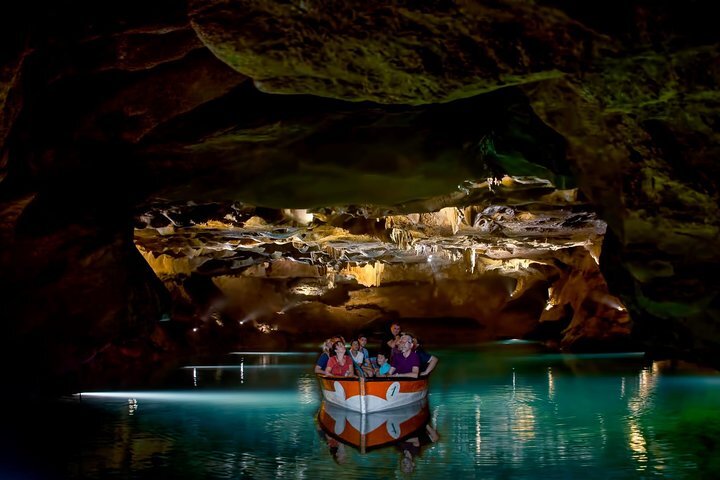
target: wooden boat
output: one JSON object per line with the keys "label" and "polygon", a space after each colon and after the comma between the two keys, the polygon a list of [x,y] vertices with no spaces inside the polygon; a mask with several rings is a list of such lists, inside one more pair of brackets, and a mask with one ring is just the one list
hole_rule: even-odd
{"label": "wooden boat", "polygon": [[370,449],[374,449],[401,441],[419,431],[423,430],[429,419],[429,411],[427,400],[423,399],[412,404],[386,411],[364,414],[348,410],[342,407],[323,401],[318,415],[319,424],[325,433],[345,443],[358,448],[363,453]]}
{"label": "wooden boat", "polygon": [[411,404],[426,398],[428,387],[428,377],[413,378],[407,377],[390,377],[354,378],[317,375],[325,401],[352,411],[363,413],[369,413],[388,410]]}

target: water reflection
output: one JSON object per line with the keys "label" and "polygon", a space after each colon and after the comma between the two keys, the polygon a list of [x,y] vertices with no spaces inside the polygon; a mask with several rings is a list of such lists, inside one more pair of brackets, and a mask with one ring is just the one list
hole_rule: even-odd
{"label": "water reflection", "polygon": [[136,412],[138,407],[138,403],[137,399],[133,398],[129,398],[128,401],[128,415],[132,415]]}
{"label": "water reflection", "polygon": [[439,438],[436,430],[428,421],[430,416],[427,401],[423,400],[407,406],[387,411],[364,414],[350,411],[323,401],[317,416],[321,436],[325,441],[334,460],[339,464],[344,464],[348,456],[344,445],[350,445],[364,454],[375,449],[393,447],[400,452],[400,470],[408,474],[415,469],[415,460],[425,446],[437,442]]}
{"label": "water reflection", "polygon": [[548,367],[547,371],[548,379],[548,398],[549,400],[553,400],[555,393],[555,387],[554,380],[551,367]]}
{"label": "water reflection", "polygon": [[652,403],[654,391],[657,383],[659,370],[654,362],[651,368],[645,367],[639,372],[636,378],[635,392],[628,401],[627,430],[628,428],[628,445],[633,454],[632,456],[636,463],[636,471],[645,471],[648,466],[648,441],[641,425],[641,420],[644,414],[652,409]]}
{"label": "water reflection", "polygon": [[[298,478],[401,478],[411,470],[413,478],[588,478],[629,478],[661,476],[665,478],[720,478],[720,417],[716,414],[720,399],[720,377],[717,372],[677,371],[670,365],[650,364],[638,356],[546,355],[529,352],[526,345],[505,344],[493,351],[434,352],[442,359],[430,381],[429,405],[403,412],[386,412],[372,418],[321,406],[321,394],[311,368],[314,356],[238,355],[201,363],[178,371],[175,379],[158,389],[86,393],[54,408],[16,405],[6,422],[1,453],[12,459],[28,458],[25,478],[248,478],[259,479]],[[41,475],[31,470],[38,465],[53,467],[53,473]],[[24,478],[6,474],[0,456],[0,478]],[[437,429],[436,442],[430,435]]]}
{"label": "water reflection", "polygon": [[364,453],[369,450],[397,442],[414,433],[425,426],[429,417],[429,409],[426,402],[419,402],[403,407],[383,412],[364,414],[350,411],[323,401],[317,418],[320,426],[328,434],[347,444],[354,446]]}

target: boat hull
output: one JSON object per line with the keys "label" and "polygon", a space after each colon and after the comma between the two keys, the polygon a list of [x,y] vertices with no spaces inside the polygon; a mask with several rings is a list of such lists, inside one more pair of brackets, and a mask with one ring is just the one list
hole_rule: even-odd
{"label": "boat hull", "polygon": [[428,383],[427,377],[417,378],[398,377],[384,378],[356,378],[338,377],[317,375],[325,401],[352,411],[363,413],[369,413],[383,411],[401,407],[423,400],[427,397]]}

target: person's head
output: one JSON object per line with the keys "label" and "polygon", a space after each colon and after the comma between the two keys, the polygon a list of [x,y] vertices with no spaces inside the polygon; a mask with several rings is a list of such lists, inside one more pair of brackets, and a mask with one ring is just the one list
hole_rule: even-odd
{"label": "person's head", "polygon": [[378,353],[376,357],[377,364],[381,366],[385,364],[387,360],[387,359],[384,353]]}
{"label": "person's head", "polygon": [[332,347],[334,339],[333,338],[329,338],[325,340],[322,347],[323,352],[329,353],[329,352]]}
{"label": "person's head", "polygon": [[366,336],[361,334],[361,335],[358,336],[358,340],[360,347],[365,347],[367,343],[367,338]]}
{"label": "person's head", "polygon": [[358,341],[357,340],[353,340],[351,343],[351,351],[356,352],[359,350],[360,346]]}
{"label": "person's head", "polygon": [[339,355],[344,355],[346,351],[346,347],[344,341],[338,340],[333,345],[332,350],[334,354]]}
{"label": "person's head", "polygon": [[390,329],[391,333],[396,336],[400,334],[401,328],[399,324],[400,323],[392,323]]}
{"label": "person's head", "polygon": [[402,352],[408,351],[412,349],[413,341],[413,336],[407,333],[400,334],[399,340],[397,344],[397,348]]}

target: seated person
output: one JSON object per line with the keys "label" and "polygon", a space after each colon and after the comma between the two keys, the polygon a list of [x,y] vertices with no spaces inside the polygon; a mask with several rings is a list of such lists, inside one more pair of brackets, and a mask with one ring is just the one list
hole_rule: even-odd
{"label": "seated person", "polygon": [[360,348],[358,340],[352,340],[351,345],[349,353],[354,362],[358,365],[362,365],[364,361],[364,355]]}
{"label": "seated person", "polygon": [[392,355],[391,362],[392,365],[390,375],[394,376],[418,378],[419,374],[420,360],[416,352],[412,351],[413,337],[407,333],[402,333],[397,343],[398,352]]}
{"label": "seated person", "polygon": [[425,351],[422,346],[420,346],[419,340],[415,337],[413,340],[413,350],[417,353],[420,360],[420,376],[425,376],[433,371],[438,362],[438,358],[435,356]]}
{"label": "seated person", "polygon": [[369,351],[366,347],[367,343],[367,338],[363,333],[358,336],[359,347],[360,345],[360,351],[363,353],[365,361],[364,366],[374,368],[373,363],[375,359],[370,357]]}
{"label": "seated person", "polygon": [[376,356],[378,368],[375,369],[375,376],[388,376],[391,368],[390,364],[387,361],[386,355],[380,351]]}
{"label": "seated person", "polygon": [[333,354],[328,361],[325,372],[327,375],[340,376],[354,376],[353,360],[346,354],[346,348],[343,341],[338,340],[334,343],[332,348]]}
{"label": "seated person", "polygon": [[330,357],[330,349],[333,343],[333,338],[329,338],[324,341],[322,348],[322,354],[317,359],[315,367],[314,372],[320,374],[324,374],[327,366],[328,361]]}
{"label": "seated person", "polygon": [[373,371],[371,367],[364,365],[367,363],[366,358],[363,353],[360,349],[359,341],[355,340],[351,342],[350,356],[355,364],[356,368],[361,369],[363,374],[369,377],[373,376]]}

